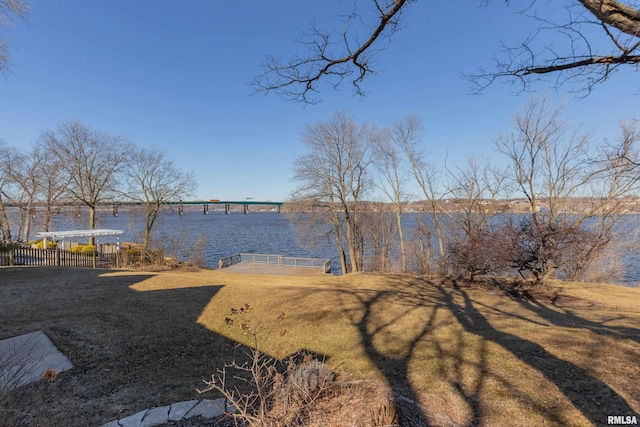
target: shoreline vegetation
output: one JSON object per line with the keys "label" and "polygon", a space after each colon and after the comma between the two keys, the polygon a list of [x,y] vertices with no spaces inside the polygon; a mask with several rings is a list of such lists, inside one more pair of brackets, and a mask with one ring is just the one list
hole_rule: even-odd
{"label": "shoreline vegetation", "polygon": [[[95,426],[150,408],[185,400],[221,397],[213,391],[201,395],[197,392],[212,375],[233,361],[241,363],[257,344],[263,353],[280,360],[304,350],[325,362],[342,384],[363,381],[377,385],[391,395],[405,426],[411,425],[400,397],[417,402],[424,425],[506,425],[589,426],[606,424],[608,415],[634,416],[640,412],[640,318],[640,289],[611,285],[550,281],[546,285],[493,279],[474,283],[452,278],[411,275],[362,273],[342,276],[313,277],[244,275],[217,270],[144,272],[45,267],[0,267],[0,340],[41,329],[76,366],[49,382],[43,381],[0,395],[0,418],[29,425]],[[257,341],[241,327],[243,322],[228,322],[232,307],[252,306],[250,324],[261,325]],[[359,405],[373,410],[376,404],[360,397]],[[324,425],[307,413],[307,425]],[[348,405],[336,406],[351,413]]]}
{"label": "shoreline vegetation", "polygon": [[[466,201],[452,198],[445,198],[433,201],[418,200],[402,203],[402,213],[433,213],[435,203],[435,212],[464,212]],[[525,198],[511,198],[498,200],[476,200],[479,206],[485,205],[495,211],[507,214],[524,214],[531,213],[530,201]],[[591,212],[594,206],[599,206],[602,200],[598,198],[586,197],[576,197],[567,199],[565,213],[572,214]],[[323,207],[323,202],[304,201],[282,201],[282,213],[300,213]],[[105,212],[113,212],[114,205],[118,206],[118,210],[137,210],[144,211],[144,206],[139,203],[120,202],[116,201],[96,205],[96,211]],[[622,207],[618,210],[618,214],[640,214],[640,197],[634,196],[626,196],[619,201]],[[358,201],[364,210],[383,211],[394,209],[394,204],[389,202],[375,201]],[[183,207],[183,211],[195,211],[202,212],[202,206],[211,204],[210,200],[193,200]],[[56,207],[62,209],[60,214],[71,213],[76,213],[87,208],[69,204]],[[275,212],[278,210],[270,205],[252,205],[250,212]],[[549,209],[549,203],[543,197],[536,201],[539,210]],[[232,212],[243,212],[241,200],[230,206]],[[178,209],[179,203],[171,202],[164,205],[166,209]],[[209,212],[225,212],[224,207],[211,207]],[[5,207],[9,209],[18,209],[19,207],[5,202]],[[39,204],[34,204],[33,208],[37,211]]]}

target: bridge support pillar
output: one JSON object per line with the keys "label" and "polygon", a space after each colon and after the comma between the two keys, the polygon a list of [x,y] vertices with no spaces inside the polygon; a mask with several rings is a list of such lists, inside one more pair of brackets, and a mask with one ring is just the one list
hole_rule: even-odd
{"label": "bridge support pillar", "polygon": [[203,213],[206,215],[208,215],[209,211],[209,207],[206,203],[204,206],[203,204]]}
{"label": "bridge support pillar", "polygon": [[230,214],[230,204],[226,203],[225,204],[225,214]]}
{"label": "bridge support pillar", "polygon": [[249,212],[249,208],[248,204],[244,204],[244,214],[247,214]]}
{"label": "bridge support pillar", "polygon": [[118,209],[118,205],[117,204],[113,204],[113,215],[114,217],[118,217],[119,215]]}

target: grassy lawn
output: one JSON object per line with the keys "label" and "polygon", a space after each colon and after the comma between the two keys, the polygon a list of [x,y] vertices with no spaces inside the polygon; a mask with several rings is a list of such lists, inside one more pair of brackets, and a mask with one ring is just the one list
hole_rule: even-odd
{"label": "grassy lawn", "polygon": [[0,404],[0,421],[16,411],[27,413],[32,426],[97,426],[112,419],[127,416],[145,408],[216,395],[199,395],[197,391],[215,370],[244,352],[235,343],[253,344],[251,336],[243,334],[238,321],[228,324],[229,309],[249,304],[253,307],[249,315],[251,324],[259,326],[259,347],[268,354],[280,358],[304,349],[322,356],[342,379],[372,379],[386,383],[391,390],[422,404],[429,425],[535,426],[606,425],[608,415],[637,415],[640,411],[640,290],[614,286],[554,283],[547,290],[512,294],[493,288],[412,276],[370,275],[311,277],[242,275],[215,271],[147,273],[78,269],[34,268],[0,268],[0,339],[42,329],[75,366],[52,382],[40,382],[9,393]]}

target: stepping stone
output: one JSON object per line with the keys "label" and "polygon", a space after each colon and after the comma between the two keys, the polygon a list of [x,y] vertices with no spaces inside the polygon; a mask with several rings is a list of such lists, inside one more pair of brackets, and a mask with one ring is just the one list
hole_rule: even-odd
{"label": "stepping stone", "polygon": [[148,411],[149,410],[143,410],[141,411],[128,417],[119,420],[118,422],[120,426],[125,427],[140,427],[140,425],[144,417]]}
{"label": "stepping stone", "polygon": [[183,419],[186,414],[198,404],[199,400],[191,400],[189,401],[184,401],[172,404],[169,413],[168,417],[168,421],[179,421]]}
{"label": "stepping stone", "polygon": [[139,427],[150,427],[159,425],[164,424],[168,422],[168,417],[171,406],[163,406],[150,409],[146,414]]}
{"label": "stepping stone", "polygon": [[[216,401],[212,401],[206,399],[202,401],[186,414],[184,418],[189,419],[196,416],[201,416],[204,418],[212,418],[220,416],[224,414],[225,406],[225,399],[217,399]],[[218,402],[221,400],[222,403]]]}

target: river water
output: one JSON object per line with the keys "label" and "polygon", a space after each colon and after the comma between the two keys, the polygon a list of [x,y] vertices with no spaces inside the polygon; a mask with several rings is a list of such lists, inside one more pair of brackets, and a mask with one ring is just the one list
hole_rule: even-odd
{"label": "river water", "polygon": [[[181,216],[176,209],[168,208],[159,215],[153,230],[153,235],[156,242],[161,242],[168,256],[186,259],[188,255],[187,250],[196,242],[201,242],[204,248],[205,266],[215,269],[219,258],[238,253],[252,253],[275,254],[286,256],[331,259],[333,274],[341,274],[340,263],[336,256],[335,243],[332,236],[315,239],[303,238],[291,219],[293,214],[280,214],[276,212],[252,212],[245,214],[240,211],[233,211],[229,214],[216,210],[211,210],[205,215],[202,210],[186,209]],[[123,230],[123,234],[118,238],[120,242],[141,242],[143,234],[143,214],[140,209],[120,207],[118,216],[113,216],[113,210],[109,207],[98,211],[96,228],[116,229]],[[640,227],[640,216],[630,215],[620,224],[620,231],[628,244],[620,254],[619,262],[623,264],[622,273],[616,281],[620,284],[634,286],[640,282],[640,251],[633,249]],[[54,218],[51,231],[78,229],[86,229],[88,222],[88,212],[82,210],[65,213]],[[406,228],[411,229],[416,223],[417,214],[405,214]],[[99,243],[115,242],[116,238],[112,236],[99,237]],[[37,216],[32,231],[32,235],[43,229],[37,225],[39,219]],[[9,218],[16,216],[15,212]]]}

